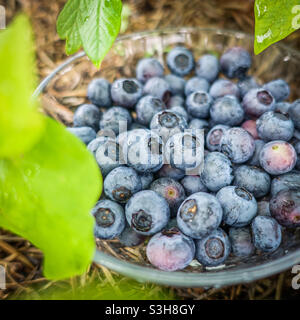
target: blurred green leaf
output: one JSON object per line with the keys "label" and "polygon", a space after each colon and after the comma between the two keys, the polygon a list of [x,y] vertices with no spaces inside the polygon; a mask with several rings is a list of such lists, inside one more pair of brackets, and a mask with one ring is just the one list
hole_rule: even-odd
{"label": "blurred green leaf", "polygon": [[122,4],[121,0],[69,0],[59,15],[57,22],[57,32],[62,39],[66,39],[66,50],[67,54],[73,54],[82,46],[87,55],[96,66],[99,67],[103,59],[111,47],[119,32],[121,23]]}
{"label": "blurred green leaf", "polygon": [[37,103],[33,101],[32,94],[36,86],[36,74],[34,54],[34,43],[30,26],[27,16],[21,15],[16,18],[9,28],[0,32],[0,97],[0,158],[6,158],[13,157],[27,151],[37,142],[41,135],[44,127],[43,118],[41,114],[37,112]]}
{"label": "blurred green leaf", "polygon": [[254,50],[255,54],[258,54],[274,43],[286,37],[296,30],[300,28],[300,0],[256,0],[254,8],[255,14],[255,33]]}

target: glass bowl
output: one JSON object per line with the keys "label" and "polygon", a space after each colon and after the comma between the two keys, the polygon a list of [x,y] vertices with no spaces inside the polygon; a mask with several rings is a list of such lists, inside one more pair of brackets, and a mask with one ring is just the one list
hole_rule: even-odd
{"label": "glass bowl", "polygon": [[[78,105],[86,102],[86,88],[92,78],[102,76],[112,82],[115,78],[126,77],[135,77],[135,64],[141,57],[154,56],[162,62],[169,49],[175,45],[182,44],[192,49],[196,59],[205,53],[221,54],[227,48],[234,46],[241,46],[253,53],[253,37],[244,33],[231,31],[205,28],[175,28],[128,35],[120,37],[115,43],[103,62],[100,70],[97,70],[82,52],[69,58],[44,79],[36,90],[35,95],[41,95],[47,105],[45,109],[50,115],[68,125],[73,121],[69,110],[74,111]],[[285,231],[282,244],[276,252],[269,254],[261,254],[245,259],[229,258],[225,265],[215,268],[204,268],[194,260],[185,270],[178,272],[166,272],[158,270],[151,266],[145,257],[145,249],[144,245],[134,248],[122,247],[118,240],[104,241],[97,240],[97,250],[95,254],[94,261],[112,270],[140,281],[147,281],[167,285],[186,287],[218,287],[248,282],[278,273],[300,263],[300,234],[299,229],[295,231]],[[300,76],[300,53],[281,44],[277,44],[272,46],[258,56],[253,57],[253,65],[250,71],[261,83],[281,77],[291,85],[291,100],[299,98]]]}

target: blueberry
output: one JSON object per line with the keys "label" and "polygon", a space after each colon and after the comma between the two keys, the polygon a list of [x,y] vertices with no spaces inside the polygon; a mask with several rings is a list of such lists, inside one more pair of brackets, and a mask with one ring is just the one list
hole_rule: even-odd
{"label": "blueberry", "polygon": [[220,149],[220,145],[221,139],[226,130],[229,129],[229,126],[223,125],[217,125],[213,127],[212,127],[210,131],[208,133],[206,137],[206,147],[211,151],[219,151]]}
{"label": "blueberry", "polygon": [[225,131],[221,138],[220,145],[220,150],[234,163],[238,164],[243,163],[250,159],[254,155],[255,145],[253,137],[245,130],[236,126]]}
{"label": "blueberry", "polygon": [[255,150],[253,156],[248,160],[247,164],[253,166],[260,166],[260,163],[259,156],[262,149],[265,144],[265,142],[261,140],[257,139],[256,141],[255,139]]}
{"label": "blueberry", "polygon": [[179,76],[184,76],[190,73],[193,69],[195,64],[193,55],[191,51],[184,47],[179,46],[174,48],[167,54],[167,56],[166,61],[169,68],[172,73]]}
{"label": "blueberry", "polygon": [[150,125],[151,130],[155,131],[162,139],[164,143],[169,139],[169,137],[177,133],[182,132],[187,128],[187,123],[185,119],[180,115],[178,113],[167,110],[165,110],[155,114],[152,119]]}
{"label": "blueberry", "polygon": [[275,104],[274,111],[276,112],[280,112],[284,114],[287,114],[291,105],[290,103],[286,102],[279,102]]}
{"label": "blueberry", "polygon": [[258,249],[265,252],[274,252],[280,245],[282,237],[281,229],[279,225],[276,220],[270,217],[266,216],[257,216],[253,221],[251,227],[252,231],[254,246]]}
{"label": "blueberry", "polygon": [[238,99],[240,95],[238,86],[234,83],[226,79],[218,79],[211,85],[209,93],[214,99],[227,95],[235,95]]}
{"label": "blueberry", "polygon": [[232,166],[230,161],[224,154],[217,152],[211,152],[206,155],[204,161],[204,168],[201,177],[203,184],[211,191],[216,192],[222,188],[226,186],[230,185],[233,179],[233,173]]}
{"label": "blueberry", "polygon": [[259,139],[259,137],[257,132],[256,121],[254,120],[247,120],[240,126],[249,133],[251,134],[254,139]]}
{"label": "blueberry", "polygon": [[133,195],[129,200],[126,205],[125,210],[127,221],[133,229],[138,233],[144,235],[152,235],[162,230],[167,224],[170,217],[170,210],[167,201],[157,193],[151,190],[143,190]]}
{"label": "blueberry", "polygon": [[252,89],[260,88],[259,87],[259,86],[254,78],[250,76],[247,77],[243,79],[239,80],[237,84],[240,91],[241,98],[243,98],[247,93],[249,91]]}
{"label": "blueberry", "polygon": [[162,270],[167,271],[174,271],[183,269],[189,265],[193,259],[195,255],[195,245],[193,240],[183,234],[176,228],[171,228],[173,229],[165,230],[153,236],[150,240],[147,246],[146,251],[147,257],[152,265]]}
{"label": "blueberry", "polygon": [[149,189],[154,191],[164,198],[168,203],[172,216],[176,215],[178,208],[185,198],[185,192],[183,186],[177,181],[173,179],[169,178],[160,178],[152,182]]}
{"label": "blueberry", "polygon": [[169,110],[176,113],[180,115],[188,122],[189,118],[189,116],[187,112],[183,106],[174,106],[169,109]]}
{"label": "blueberry", "polygon": [[289,114],[294,123],[295,128],[299,130],[300,130],[300,99],[294,101],[290,107],[289,110]]}
{"label": "blueberry", "polygon": [[95,130],[90,127],[68,127],[67,130],[71,133],[78,137],[81,141],[87,145],[88,144],[93,140],[96,138],[96,134]]}
{"label": "blueberry", "polygon": [[169,84],[165,79],[156,77],[153,77],[148,80],[145,85],[143,91],[145,95],[151,95],[161,100],[165,103],[167,104],[171,96],[171,89]]}
{"label": "blueberry", "polygon": [[95,153],[95,157],[98,164],[101,170],[102,175],[105,177],[109,172],[115,168],[120,166],[120,163],[123,163],[122,151],[119,145],[114,139],[109,138],[105,139],[105,138],[101,140],[98,147]]}
{"label": "blueberry", "polygon": [[125,227],[125,219],[124,210],[122,206],[115,202],[110,200],[99,200],[93,209],[92,212],[96,222],[94,230],[95,237],[102,239],[112,239],[116,237],[121,234]]}
{"label": "blueberry", "polygon": [[105,136],[99,136],[101,137],[97,137],[90,142],[87,146],[87,148],[91,153],[95,155],[97,150],[101,144],[105,142],[105,141],[110,138]]}
{"label": "blueberry", "polygon": [[257,202],[257,209],[258,207],[257,215],[266,216],[271,216],[269,205],[269,200],[263,198],[263,199]]}
{"label": "blueberry", "polygon": [[193,171],[197,174],[201,171],[201,167],[203,162],[203,136],[195,132],[186,131],[184,132],[177,133],[170,137],[165,145],[164,152],[165,160],[169,163],[174,167],[182,170]]}
{"label": "blueberry", "polygon": [[169,100],[168,99],[167,107],[170,108],[178,106],[184,106],[185,102],[184,98],[182,96],[178,95],[173,95],[175,96],[171,96]]}
{"label": "blueberry", "polygon": [[140,60],[139,61],[136,67],[136,78],[142,83],[144,83],[148,80],[153,77],[162,77],[164,73],[164,69],[162,65],[157,59],[153,58],[144,58]]}
{"label": "blueberry", "polygon": [[90,101],[94,104],[100,107],[108,108],[112,105],[111,96],[111,86],[109,82],[105,79],[101,78],[97,78],[92,80],[88,86],[87,91],[87,96]]}
{"label": "blueberry", "polygon": [[272,216],[282,225],[286,227],[293,228],[300,227],[300,189],[298,188],[296,189],[291,189],[279,191],[270,201],[270,211]]}
{"label": "blueberry", "polygon": [[189,197],[185,199],[181,205],[178,210],[177,217],[177,223],[180,230],[186,235],[196,239],[200,239],[208,235],[214,231],[220,224],[222,220],[222,214],[223,216],[222,208],[219,202],[216,197],[210,194],[202,192],[198,192],[189,196]]}
{"label": "blueberry", "polygon": [[227,186],[218,191],[216,196],[222,207],[223,211],[223,220],[227,225],[235,227],[243,227],[250,224],[251,220],[256,216],[257,212],[257,203],[253,195],[244,188],[240,187],[231,186]]}
{"label": "blueberry", "polygon": [[229,229],[229,238],[231,245],[232,252],[234,256],[244,258],[242,257],[247,257],[251,256],[254,252],[255,248],[253,244],[250,230],[246,227],[242,228],[235,228],[233,227]]}
{"label": "blueberry", "polygon": [[206,79],[197,77],[193,77],[186,82],[184,92],[186,96],[187,96],[196,91],[203,91],[208,92],[210,84],[209,83]]}
{"label": "blueberry", "polygon": [[104,180],[104,191],[107,197],[111,199],[120,203],[126,203],[130,198],[134,194],[142,189],[141,179],[135,170],[131,168],[123,166],[121,166],[114,169],[108,174]]}
{"label": "blueberry", "polygon": [[220,66],[219,67],[219,62],[216,56],[210,54],[206,54],[201,57],[200,58],[197,62],[196,67],[196,73],[198,77],[205,78],[207,81],[212,82],[218,77]]}
{"label": "blueberry", "polygon": [[188,96],[186,100],[186,104],[187,110],[190,115],[194,117],[201,118],[207,118],[209,114],[209,109],[213,101],[212,98],[207,92],[203,91],[195,91]]}
{"label": "blueberry", "polygon": [[141,179],[142,186],[142,190],[148,189],[150,185],[154,179],[154,177],[152,173],[151,172],[148,172],[144,173],[140,173],[139,175]]}
{"label": "blueberry", "polygon": [[207,121],[203,119],[201,119],[193,118],[189,123],[188,128],[191,129],[204,129],[205,132],[208,131],[209,127],[209,125]]}
{"label": "blueberry", "polygon": [[292,172],[294,171],[273,178],[271,185],[271,195],[274,196],[279,192],[283,190],[295,189],[299,188],[300,190],[300,172]]}
{"label": "blueberry", "polygon": [[97,131],[99,130],[99,123],[101,115],[101,111],[95,105],[89,104],[84,104],[80,106],[79,106],[76,111],[75,111],[73,120],[74,126],[75,127],[86,127],[84,126],[90,127]]}
{"label": "blueberry", "polygon": [[147,127],[137,122],[132,122],[132,123],[129,128],[129,130],[142,129],[147,129]]}
{"label": "blueberry", "polygon": [[231,246],[230,241],[227,235],[222,229],[218,228],[210,234],[202,239],[196,241],[196,257],[199,262],[204,266],[208,267],[212,267],[220,265],[225,262],[229,255],[231,250]]}
{"label": "blueberry", "polygon": [[122,132],[128,130],[128,126],[132,123],[132,119],[130,114],[127,109],[120,107],[112,107],[105,111],[104,113],[101,120],[100,121],[100,127],[102,130],[111,131],[115,133],[117,135]]}
{"label": "blueberry", "polygon": [[251,66],[252,62],[250,54],[244,48],[238,47],[234,47],[230,48],[221,56],[220,61],[220,67],[222,72],[229,78],[236,78],[243,79],[245,76],[248,70]]}
{"label": "blueberry", "polygon": [[264,145],[261,151],[259,156],[260,162],[261,167],[271,175],[277,175],[286,173],[292,170],[296,163],[297,159],[297,155],[292,145],[285,141],[276,140],[278,141],[273,141],[268,143]]}
{"label": "blueberry", "polygon": [[200,176],[198,175],[186,175],[180,182],[181,184],[184,188],[186,195],[189,196],[192,194],[199,192],[206,192],[208,191],[204,184],[203,184]]}
{"label": "blueberry", "polygon": [[287,82],[282,79],[276,79],[278,80],[274,80],[267,83],[263,86],[266,89],[271,92],[271,93],[277,102],[280,102],[287,99],[289,97],[290,91],[289,84],[288,86]]}
{"label": "blueberry", "polygon": [[186,82],[184,78],[171,74],[167,75],[164,78],[167,82],[169,84],[172,95],[184,95],[184,93]]}
{"label": "blueberry", "polygon": [[254,197],[259,198],[265,196],[270,190],[271,179],[269,175],[265,171],[260,168],[252,166],[242,165],[235,170],[234,174],[235,178],[233,184],[236,186],[241,187],[246,189],[254,195]]}
{"label": "blueberry", "polygon": [[135,79],[131,78],[132,79],[119,79],[114,81],[111,87],[111,96],[113,101],[115,105],[124,107],[128,108],[132,108],[137,102],[142,95],[143,91],[143,89],[141,83]]}
{"label": "blueberry", "polygon": [[175,180],[179,180],[183,178],[185,174],[186,173],[182,170],[175,168],[174,168],[169,164],[164,164],[160,170],[158,172],[158,177],[167,177],[171,178]]}
{"label": "blueberry", "polygon": [[275,106],[275,100],[272,94],[268,90],[261,88],[257,88],[259,89],[251,89],[243,98],[242,105],[246,113],[247,114],[251,116],[257,117],[261,116],[264,112],[274,110]]}
{"label": "blueberry", "polygon": [[257,119],[256,124],[257,131],[259,137],[265,141],[280,140],[289,141],[292,137],[294,133],[294,125],[292,121],[286,113],[286,115],[281,113],[272,111],[268,111],[261,115],[259,119]]}
{"label": "blueberry", "polygon": [[137,233],[131,228],[127,225],[123,231],[118,237],[119,240],[122,245],[126,247],[134,247],[139,245],[143,243],[146,239],[146,237],[142,235]]}
{"label": "blueberry", "polygon": [[231,126],[239,125],[243,120],[244,118],[244,111],[240,104],[238,100],[235,96],[227,95],[226,96],[218,98],[212,105],[210,109],[210,114],[211,118],[215,123],[220,124]]}
{"label": "blueberry", "polygon": [[152,118],[153,118],[154,114],[160,111],[165,108],[164,104],[161,100],[150,95],[148,95],[143,97],[137,102],[136,109],[137,121],[141,124],[147,126],[149,126],[150,123]]}
{"label": "blueberry", "polygon": [[127,138],[122,147],[123,153],[127,164],[132,167],[139,172],[143,173],[148,172],[153,172],[157,171],[162,167],[163,163],[163,146],[161,138],[154,132],[146,129],[136,129],[128,132]]}

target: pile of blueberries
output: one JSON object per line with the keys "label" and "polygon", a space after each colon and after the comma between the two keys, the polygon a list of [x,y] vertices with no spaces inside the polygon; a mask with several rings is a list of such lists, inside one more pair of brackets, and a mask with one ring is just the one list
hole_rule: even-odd
{"label": "pile of blueberries", "polygon": [[[300,120],[300,99],[291,103],[286,101],[290,93],[289,85],[281,78],[260,85],[256,79],[247,74],[252,62],[250,54],[241,47],[230,48],[218,59],[215,55],[205,54],[195,61],[192,51],[182,46],[177,46],[167,53],[166,64],[171,73],[165,75],[165,68],[156,58],[144,58],[138,61],[136,68],[136,78],[117,79],[111,84],[104,78],[93,79],[88,87],[87,96],[91,103],[79,106],[74,115],[74,126],[67,129],[80,138],[95,157],[104,178],[104,193],[92,211],[95,218],[95,237],[102,239],[118,238],[124,246],[136,246],[146,242],[146,254],[151,264],[160,269],[170,271],[184,269],[196,258],[204,267],[212,267],[224,264],[229,255],[244,258],[257,254],[274,252],[281,244],[283,231],[300,227],[300,170]],[[164,152],[173,153],[187,129],[203,130],[205,134],[204,168],[199,174],[187,175],[188,163],[164,163]],[[192,133],[187,148],[197,152],[197,144]],[[126,162],[121,161],[126,155]],[[138,156],[144,159],[140,162]]]}

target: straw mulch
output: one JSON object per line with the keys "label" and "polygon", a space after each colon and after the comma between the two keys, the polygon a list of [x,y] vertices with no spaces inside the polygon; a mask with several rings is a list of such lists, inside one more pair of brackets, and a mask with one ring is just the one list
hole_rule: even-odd
{"label": "straw mulch", "polygon": [[[130,0],[125,2],[130,5],[131,11],[127,33],[173,26],[211,26],[239,30],[254,33],[253,0],[242,1],[238,0],[214,0],[210,1],[196,0]],[[83,286],[96,280],[100,287],[107,285],[113,287],[121,281],[118,275],[100,266],[92,266],[87,274],[67,281],[51,282],[44,279],[41,271],[42,267],[42,256],[41,252],[24,239],[0,229],[0,264],[6,267],[7,289],[0,291],[0,299],[16,298],[26,294],[34,294],[34,298],[39,298],[49,288],[68,288],[73,289],[77,286]],[[64,51],[64,42],[60,40],[56,33],[55,25],[57,15],[67,0],[0,0],[0,4],[6,7],[8,23],[17,12],[24,11],[30,16],[34,27],[37,47],[37,55],[39,76],[42,78],[49,74],[53,68],[66,58]],[[175,294],[178,298],[201,299],[297,299],[297,292],[291,288],[291,281],[292,275],[290,270],[278,275],[249,284],[241,285],[220,289],[167,289],[170,293]],[[156,298],[157,294],[165,292],[165,287],[141,285],[140,289],[149,291],[149,297]],[[300,48],[300,32],[291,35],[285,41],[293,47]]]}

